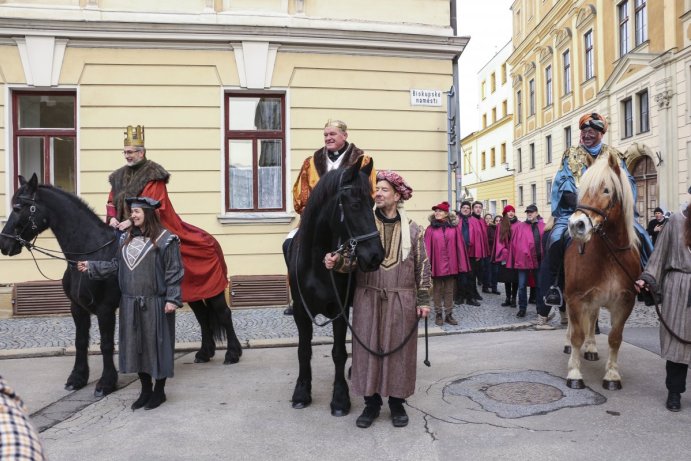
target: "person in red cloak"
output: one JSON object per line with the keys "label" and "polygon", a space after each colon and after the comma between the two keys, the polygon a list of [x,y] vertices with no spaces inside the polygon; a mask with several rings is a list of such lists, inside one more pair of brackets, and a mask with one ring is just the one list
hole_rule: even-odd
{"label": "person in red cloak", "polygon": [[228,285],[227,268],[222,250],[217,240],[204,230],[183,221],[176,212],[168,196],[167,184],[171,175],[162,166],[146,158],[143,126],[127,126],[123,153],[127,164],[113,172],[109,177],[111,188],[106,208],[106,223],[123,232],[132,225],[125,197],[147,196],[159,201],[161,205],[158,211],[162,225],[181,239],[181,251],[185,273],[182,283],[182,300],[190,305],[202,329],[202,346],[194,358],[197,363],[208,362],[215,353],[215,338],[228,337],[228,347],[224,363],[237,363],[243,351],[234,331],[231,312],[225,300],[225,289]]}

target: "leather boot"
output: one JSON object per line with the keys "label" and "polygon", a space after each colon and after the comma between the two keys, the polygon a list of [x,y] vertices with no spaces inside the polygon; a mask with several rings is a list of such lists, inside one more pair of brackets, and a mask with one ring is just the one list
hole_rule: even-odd
{"label": "leather boot", "polygon": [[162,379],[157,379],[153,392],[151,397],[144,408],[147,410],[155,409],[156,408],[166,401],[166,396],[164,390],[166,381],[166,377]]}
{"label": "leather boot", "polygon": [[362,428],[366,428],[370,427],[375,419],[379,416],[382,403],[383,403],[380,394],[373,394],[375,395],[365,397],[365,407],[361,415],[357,418],[356,422],[356,426]]}
{"label": "leather boot", "polygon": [[408,425],[409,419],[404,407],[403,404],[406,400],[393,397],[389,397],[389,407],[391,413],[392,423],[394,427],[404,427]]}
{"label": "leather boot", "polygon": [[150,375],[145,373],[138,373],[141,385],[141,391],[139,396],[137,400],[130,406],[133,411],[143,407],[147,404],[152,394],[152,379]]}
{"label": "leather boot", "polygon": [[669,392],[668,397],[666,403],[666,408],[673,412],[677,412],[681,410],[681,394],[676,392]]}
{"label": "leather boot", "polygon": [[437,312],[436,315],[435,320],[435,324],[438,326],[442,326],[443,324],[443,316],[441,312]]}
{"label": "leather boot", "polygon": [[505,307],[509,307],[511,305],[511,301],[510,298],[507,297],[503,303],[501,303],[501,306]]}
{"label": "leather boot", "polygon": [[455,319],[454,318],[452,313],[450,312],[446,315],[445,322],[451,325],[458,325],[458,321]]}

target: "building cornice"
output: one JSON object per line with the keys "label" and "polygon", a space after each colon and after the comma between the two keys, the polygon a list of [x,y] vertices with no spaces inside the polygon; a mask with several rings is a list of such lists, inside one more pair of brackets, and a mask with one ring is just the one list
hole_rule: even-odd
{"label": "building cornice", "polygon": [[69,47],[175,48],[190,49],[229,49],[232,42],[252,41],[267,42],[281,46],[281,51],[312,52],[353,52],[357,54],[403,55],[407,53],[438,59],[449,59],[462,53],[470,38],[464,37],[385,32],[361,30],[356,31],[350,30],[239,25],[179,24],[146,23],[53,21],[0,18],[0,39],[3,43],[10,38],[20,36],[49,36],[69,39]]}

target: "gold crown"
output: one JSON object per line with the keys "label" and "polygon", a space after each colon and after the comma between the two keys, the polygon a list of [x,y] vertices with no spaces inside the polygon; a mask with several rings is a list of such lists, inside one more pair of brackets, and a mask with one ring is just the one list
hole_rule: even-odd
{"label": "gold crown", "polygon": [[324,127],[335,127],[342,131],[343,133],[347,132],[347,127],[346,123],[340,120],[332,119],[328,119]]}
{"label": "gold crown", "polygon": [[137,125],[136,128],[130,125],[127,128],[125,133],[126,137],[124,140],[124,146],[144,147],[144,126],[140,125]]}

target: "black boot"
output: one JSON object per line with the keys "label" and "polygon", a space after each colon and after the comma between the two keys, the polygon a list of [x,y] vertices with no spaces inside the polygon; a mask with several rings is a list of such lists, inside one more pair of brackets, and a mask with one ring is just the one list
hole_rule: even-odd
{"label": "black boot", "polygon": [[366,428],[370,427],[375,419],[379,416],[382,403],[381,397],[379,394],[375,394],[372,396],[365,396],[365,407],[361,415],[357,418],[356,422],[356,426],[362,428]]}
{"label": "black boot", "polygon": [[523,308],[519,309],[516,315],[516,317],[523,318],[521,317],[525,317],[526,313],[526,309],[521,309]]}
{"label": "black boot", "polygon": [[676,392],[669,392],[668,397],[666,403],[666,408],[673,412],[677,412],[681,410],[681,394]]}
{"label": "black boot", "polygon": [[166,381],[166,377],[162,379],[157,379],[152,395],[145,407],[144,406],[145,410],[150,410],[156,408],[166,401],[166,396],[164,390]]}
{"label": "black boot", "polygon": [[517,306],[516,298],[514,297],[511,298],[510,306],[516,308],[514,307],[518,307]]}
{"label": "black boot", "polygon": [[146,373],[138,373],[141,385],[141,391],[138,399],[130,406],[133,411],[143,407],[147,404],[150,399],[152,395],[152,379],[150,375]]}
{"label": "black boot", "polygon": [[475,300],[471,298],[468,298],[465,304],[472,306],[481,306],[481,304]]}
{"label": "black boot", "polygon": [[501,306],[506,307],[510,306],[511,305],[511,301],[510,298],[507,297],[503,303],[501,303]]}
{"label": "black boot", "polygon": [[392,423],[394,427],[404,427],[408,425],[409,419],[404,407],[403,404],[406,400],[390,396],[388,401],[392,419]]}

